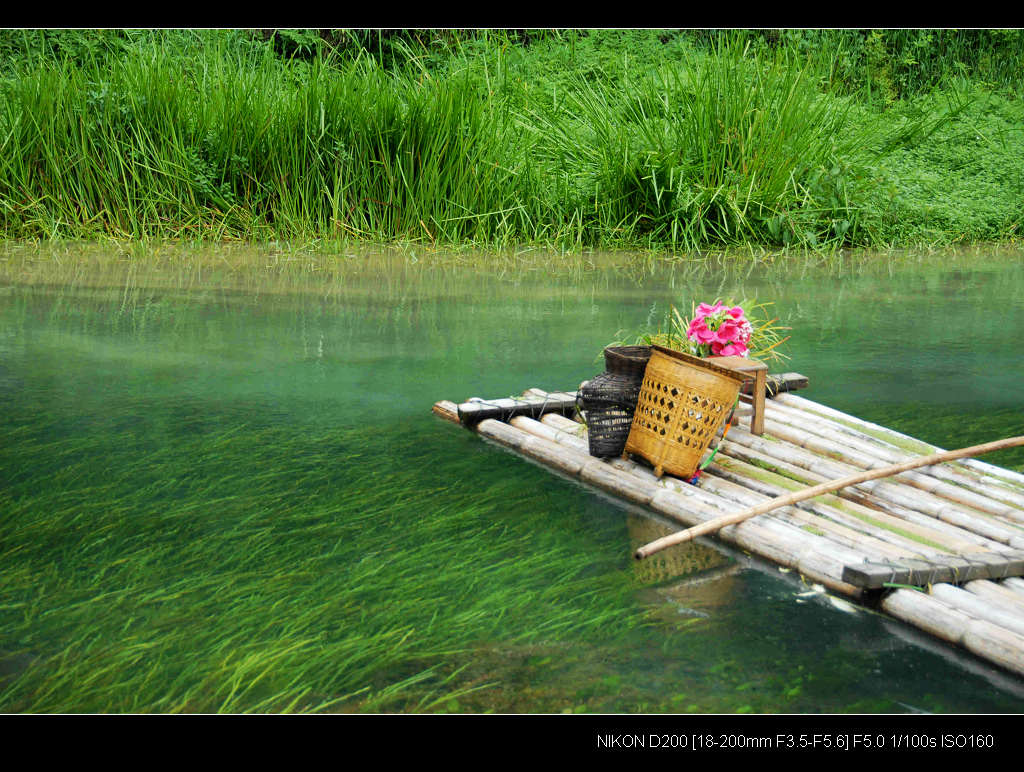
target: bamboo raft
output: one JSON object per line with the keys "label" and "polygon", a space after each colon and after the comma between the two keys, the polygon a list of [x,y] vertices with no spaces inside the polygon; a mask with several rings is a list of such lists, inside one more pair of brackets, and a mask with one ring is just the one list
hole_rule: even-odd
{"label": "bamboo raft", "polygon": [[[1017,675],[1024,675],[1024,475],[970,458],[920,468],[883,479],[873,480],[765,513],[718,531],[715,538],[769,562],[798,571],[804,579],[910,625]],[[658,519],[690,527],[822,482],[906,461],[941,450],[882,426],[873,424],[792,393],[807,384],[804,377],[790,372],[773,378],[763,414],[764,435],[750,432],[751,400],[745,395],[726,439],[717,438],[718,452],[696,486],[668,475],[658,478],[646,463],[626,458],[600,459],[589,456],[586,429],[576,409],[577,391],[551,392],[530,388],[519,398],[436,402],[433,412],[549,469],[604,492]]]}

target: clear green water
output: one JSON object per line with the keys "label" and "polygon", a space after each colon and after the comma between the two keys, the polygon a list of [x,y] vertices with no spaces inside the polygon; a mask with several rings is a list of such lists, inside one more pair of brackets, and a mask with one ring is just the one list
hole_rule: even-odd
{"label": "clear green water", "polygon": [[[7,712],[241,711],[752,712],[1020,712],[1024,682],[869,612],[837,607],[792,576],[707,545],[692,545],[657,562],[636,564],[629,553],[655,527],[609,500],[520,459],[430,414],[433,401],[517,394],[529,387],[570,388],[599,371],[601,346],[677,304],[729,295],[772,299],[793,335],[784,369],[810,376],[808,397],[948,448],[1023,433],[1024,268],[1019,255],[981,253],[963,257],[881,258],[858,263],[702,270],[621,257],[604,266],[561,258],[503,261],[497,269],[469,259],[330,261],[331,269],[268,270],[264,258],[72,270],[43,260],[4,274],[0,303],[0,708]],[[988,457],[996,464],[1024,467],[1021,449]]]}

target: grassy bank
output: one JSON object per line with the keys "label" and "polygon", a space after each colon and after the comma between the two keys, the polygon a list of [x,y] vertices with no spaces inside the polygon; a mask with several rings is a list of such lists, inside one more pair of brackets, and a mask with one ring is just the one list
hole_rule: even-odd
{"label": "grassy bank", "polygon": [[528,243],[563,248],[630,248],[691,250],[750,244],[830,249],[1016,240],[1024,208],[1024,179],[1016,169],[1024,143],[1024,118],[1018,97],[1023,79],[1016,31],[973,34],[845,31],[711,34],[647,31],[474,33],[384,33],[100,32],[7,32],[0,42],[0,237],[17,239],[341,240],[499,246]]}

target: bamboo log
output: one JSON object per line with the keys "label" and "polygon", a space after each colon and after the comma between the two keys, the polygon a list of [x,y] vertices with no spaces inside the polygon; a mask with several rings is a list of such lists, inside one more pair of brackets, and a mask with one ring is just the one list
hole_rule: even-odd
{"label": "bamboo log", "polygon": [[[862,589],[841,580],[841,573],[846,562],[863,560],[863,552],[849,549],[840,543],[787,523],[750,523],[724,530],[720,535],[723,540],[761,557],[797,570],[808,579],[855,599],[862,594]],[[734,508],[730,501],[703,489],[671,477],[656,478],[651,470],[632,461],[617,458],[593,463],[610,471],[618,470],[646,484],[641,487],[645,494],[651,485],[656,492],[645,505],[659,514],[686,526],[712,519]],[[577,434],[579,425],[558,414],[547,414],[540,422],[524,417],[512,418],[512,423],[523,430],[550,438],[553,430],[558,441],[570,448],[577,447],[581,453],[586,451],[587,441]]]}
{"label": "bamboo log", "polygon": [[[915,458],[912,454],[887,448],[879,444],[860,440],[831,430],[820,421],[808,420],[806,414],[801,415],[788,408],[773,405],[768,416],[768,425],[773,435],[803,447],[842,458],[855,466],[866,469],[900,463]],[[900,479],[908,484],[942,497],[987,513],[1024,522],[1024,510],[1010,504],[940,479],[942,473],[934,468],[927,468],[922,472],[910,471],[899,475]]]}
{"label": "bamboo log", "polygon": [[1019,614],[1024,615],[1024,594],[1018,593],[998,582],[989,580],[976,580],[963,585],[964,589],[985,598],[989,599],[998,604],[1012,604]]}
{"label": "bamboo log", "polygon": [[[1009,534],[1001,531],[996,532],[1004,541],[995,541],[962,526],[972,524],[965,517],[952,512],[937,513],[953,522],[947,522],[934,514],[923,514],[859,491],[858,487],[838,491],[837,495],[847,501],[845,505],[877,520],[888,521],[889,525],[903,529],[947,547],[950,551],[964,553],[1004,548],[1009,540]],[[837,465],[841,472],[828,478],[764,455],[738,444],[725,441],[720,445],[723,452],[750,455],[754,460],[765,461],[788,468],[798,480],[800,472],[811,477],[813,482],[820,482],[857,471],[849,467]],[[584,427],[563,416],[552,413],[544,416],[540,421],[551,427],[560,427],[571,434],[560,440],[584,453],[588,451]],[[611,464],[655,480],[653,473],[633,462],[625,462],[620,459],[612,459]],[[662,477],[660,485],[675,485],[677,481],[670,477]],[[986,523],[976,523],[973,527],[991,534],[991,528],[986,529]],[[770,443],[750,435],[753,439],[775,447],[781,443]],[[513,419],[512,423],[522,420],[531,419]],[[905,495],[901,500],[907,503]],[[882,507],[884,512],[875,508]]]}
{"label": "bamboo log", "polygon": [[[856,448],[864,451],[887,463],[898,463],[913,457],[912,453],[876,436],[863,432],[846,423],[786,404],[774,401],[767,404],[767,411],[775,419],[844,444],[850,443]],[[993,511],[998,513],[1008,505],[1024,510],[1024,491],[1015,492],[1008,487],[995,482],[978,471],[959,466],[962,462],[930,467],[907,475],[924,475],[934,477],[948,483],[966,487],[997,503]],[[917,442],[930,453],[942,451],[924,443]],[[922,487],[929,489],[923,481],[919,481]]]}
{"label": "bamboo log", "polygon": [[[1011,533],[983,520],[976,519],[944,505],[927,506],[928,502],[904,493],[903,486],[890,486],[886,483],[874,482],[837,491],[836,495],[848,502],[847,506],[862,508],[862,514],[902,521],[900,526],[947,547],[952,551],[966,553],[987,549],[1002,549],[1007,545],[1020,546]],[[746,439],[775,453],[773,457],[734,442],[730,439],[720,444],[720,451],[783,467],[797,480],[802,473],[816,483],[857,472],[854,468],[821,458],[782,443],[774,443],[755,436],[737,427],[730,434],[730,438]],[[541,419],[543,423],[572,433],[571,445],[584,453],[588,452],[584,426],[552,412]],[[644,467],[615,459],[612,464],[655,479]],[[806,465],[819,470],[815,472],[784,462],[781,457],[792,458],[793,453],[799,454],[795,460],[809,461]],[[861,487],[874,486],[871,492],[861,491]],[[664,485],[675,478],[661,478]],[[831,477],[823,476],[820,471],[830,471]],[[923,507],[927,513],[920,512],[913,507]]]}
{"label": "bamboo log", "polygon": [[635,556],[638,560],[666,547],[686,541],[700,535],[713,532],[721,528],[799,501],[849,486],[885,477],[915,468],[964,457],[978,455],[1006,448],[1024,445],[1024,436],[1019,436],[927,456],[885,468],[869,470],[828,483],[824,483],[764,503],[739,513],[668,536],[637,549]]}
{"label": "bamboo log", "polygon": [[455,423],[459,423],[458,414],[458,406],[453,402],[446,400],[441,400],[434,404],[432,408],[433,413],[444,419]]}
{"label": "bamboo log", "polygon": [[[809,526],[833,530],[837,535],[846,540],[864,539],[866,544],[874,544],[882,551],[894,555],[929,557],[953,553],[955,549],[946,547],[933,538],[928,545],[888,529],[881,519],[885,515],[878,513],[868,522],[833,506],[832,502],[838,503],[838,499],[829,493],[821,497],[800,502],[794,506],[808,514],[799,516]],[[722,478],[769,497],[779,497],[793,489],[771,482],[772,474],[719,453],[716,457],[717,462],[710,465],[706,470],[714,476]],[[853,511],[856,505],[843,504],[848,510]],[[911,534],[910,530],[904,529],[904,533]],[[781,480],[788,479],[773,475]],[[803,519],[808,516],[816,519]]]}
{"label": "bamboo log", "polygon": [[1024,579],[1013,577],[1015,578],[1008,578],[1002,582],[1002,586],[1003,586],[1018,594],[1024,594]]}
{"label": "bamboo log", "polygon": [[[773,512],[773,517],[826,539],[856,550],[867,559],[879,559],[911,557],[911,552],[886,543],[874,537],[853,531],[817,515],[800,511],[794,507],[782,507]],[[754,506],[773,499],[769,496],[749,489],[735,482],[716,476],[710,466],[701,477],[701,487],[711,493],[717,494],[734,505]]]}
{"label": "bamboo log", "polygon": [[[950,502],[918,489],[911,488],[902,483],[885,480],[871,480],[857,484],[858,488],[869,493],[875,498],[914,511],[922,513],[975,533],[1002,544],[1018,548],[1024,548],[1024,534],[1020,529],[980,512],[970,512],[955,506]],[[857,468],[834,460],[821,457],[808,450],[783,442],[774,442],[752,435],[740,426],[730,432],[730,440],[758,450],[773,458],[777,458],[831,479],[838,479],[860,472]],[[845,492],[839,495],[847,496]]]}
{"label": "bamboo log", "polygon": [[[826,542],[825,540],[782,523],[748,521],[725,529],[718,535],[722,540],[760,557],[798,571],[805,577],[830,589],[854,598],[860,597],[864,590],[841,580],[842,562],[857,553]],[[655,512],[684,524],[690,524],[714,517],[716,509],[674,490],[664,489],[656,494],[649,505]]]}
{"label": "bamboo log", "polygon": [[[683,524],[692,524],[712,519],[733,508],[730,502],[680,480],[664,477],[659,480],[651,471],[634,462],[621,459],[599,460],[586,455],[587,441],[575,433],[580,427],[569,419],[555,414],[546,414],[541,422],[522,416],[513,418],[511,422],[516,430],[537,437],[541,448],[555,436],[557,445],[564,446],[564,455],[586,460],[586,476],[581,472],[578,476],[594,485],[648,507],[657,513]],[[808,579],[839,593],[855,598],[862,594],[862,589],[842,581],[841,574],[845,563],[863,559],[862,553],[785,523],[762,523],[746,523],[722,532],[723,540],[768,560],[797,570]],[[536,451],[528,440],[492,426],[497,421],[489,420],[477,425],[481,433],[525,453]],[[555,427],[565,427],[569,432]]]}
{"label": "bamboo log", "polygon": [[1024,636],[984,620],[975,618],[939,599],[914,590],[897,589],[882,600],[882,609],[891,615],[942,639],[963,647],[975,654],[1019,674],[1024,674]]}
{"label": "bamboo log", "polygon": [[998,604],[989,599],[984,599],[975,594],[950,584],[936,584],[931,587],[931,596],[939,599],[977,619],[982,619],[1018,634],[1024,636],[1024,617],[1014,608],[1008,608],[1002,604]]}
{"label": "bamboo log", "polygon": [[[931,452],[942,452],[943,449],[881,425],[872,423],[794,394],[780,394],[777,400],[783,404],[795,406],[846,423],[852,423],[884,436],[892,437],[896,442],[910,442]],[[975,459],[964,459],[957,462],[958,464],[997,478],[1018,491],[1024,491],[1024,474]]]}

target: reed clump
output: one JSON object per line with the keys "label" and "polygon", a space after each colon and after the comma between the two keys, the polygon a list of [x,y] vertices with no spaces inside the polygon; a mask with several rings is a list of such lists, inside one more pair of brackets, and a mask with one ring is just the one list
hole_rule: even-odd
{"label": "reed clump", "polygon": [[41,63],[6,80],[0,100],[0,122],[5,138],[0,174],[0,229],[13,238],[86,237],[102,233],[124,238],[158,237],[209,239],[335,236],[347,234],[385,242],[411,236],[429,241],[498,241],[517,228],[515,136],[477,97],[472,82],[465,78],[425,81],[392,77],[367,59],[338,68],[323,60],[290,69],[265,50],[238,52],[217,46],[185,61],[153,45],[144,56],[114,58],[107,69],[67,61]]}
{"label": "reed clump", "polygon": [[10,239],[150,239],[200,241],[339,240],[498,247],[532,243],[565,249],[606,248],[694,250],[750,245],[833,251],[838,248],[1008,240],[1019,237],[1022,183],[1010,170],[1024,145],[1019,102],[1019,57],[1008,56],[1018,33],[980,35],[790,31],[772,36],[746,32],[689,34],[652,31],[363,34],[297,29],[256,36],[239,31],[18,32],[0,35],[0,236]]}

